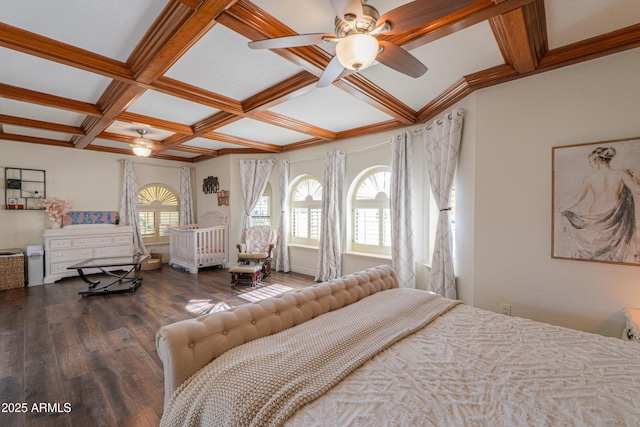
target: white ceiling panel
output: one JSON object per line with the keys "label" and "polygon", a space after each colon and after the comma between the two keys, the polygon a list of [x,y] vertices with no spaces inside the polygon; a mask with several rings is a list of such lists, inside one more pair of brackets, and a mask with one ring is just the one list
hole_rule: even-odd
{"label": "white ceiling panel", "polygon": [[150,90],[147,90],[144,94],[133,103],[127,110],[129,112],[154,117],[173,122],[188,125],[192,125],[218,112],[219,110],[179,98],[174,97]]}
{"label": "white ceiling panel", "polygon": [[14,134],[24,136],[36,137],[40,138],[51,139],[68,142],[72,137],[73,135],[68,133],[52,131],[42,129],[27,127],[11,125],[3,125],[3,129],[5,133]]}
{"label": "white ceiling panel", "polygon": [[409,52],[426,65],[430,69],[424,75],[417,79],[405,75],[380,64],[371,67],[360,72],[366,77],[380,86],[415,110],[422,108],[430,100],[441,94],[461,77],[476,72],[499,65],[504,64],[504,60],[492,34],[490,27],[487,22],[483,22],[413,50]]}
{"label": "white ceiling panel", "polygon": [[300,96],[272,108],[271,111],[294,118],[303,122],[336,132],[347,129],[392,119],[392,117],[373,107],[353,97],[334,86],[322,88],[317,88]]}
{"label": "white ceiling panel", "polygon": [[283,145],[308,139],[311,138],[307,135],[254,120],[245,118],[228,125],[222,127],[216,130],[217,132],[242,138],[252,141],[259,141],[279,145]]}
{"label": "white ceiling panel", "polygon": [[299,68],[290,62],[267,50],[253,50],[246,45],[250,41],[221,25],[217,25],[191,49],[167,72],[167,76],[186,83],[238,100],[243,100],[299,72]]}
{"label": "white ceiling panel", "polygon": [[167,0],[110,0],[106,1],[84,0],[30,0],[26,1],[0,0],[0,20],[4,23],[96,53],[125,62],[139,41],[167,4]]}
{"label": "white ceiling panel", "polygon": [[81,114],[59,109],[28,103],[0,97],[0,114],[35,120],[72,126],[80,126],[86,116]]}
{"label": "white ceiling panel", "polygon": [[640,1],[636,0],[545,0],[545,9],[546,13],[549,48],[553,49],[567,45],[589,38],[601,35],[622,28],[636,24],[640,22]]}
{"label": "white ceiling panel", "polygon": [[108,78],[25,54],[12,50],[0,48],[0,81],[10,85],[85,102],[96,103],[111,81]]}

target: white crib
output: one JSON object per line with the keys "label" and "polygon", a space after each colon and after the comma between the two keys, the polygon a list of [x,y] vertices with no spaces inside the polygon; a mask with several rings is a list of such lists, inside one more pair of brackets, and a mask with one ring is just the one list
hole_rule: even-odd
{"label": "white crib", "polygon": [[170,239],[170,254],[169,265],[186,269],[192,274],[196,274],[200,268],[212,266],[226,267],[229,258],[228,239],[228,218],[218,211],[210,211],[203,214],[197,224],[191,224],[170,229],[169,233]]}

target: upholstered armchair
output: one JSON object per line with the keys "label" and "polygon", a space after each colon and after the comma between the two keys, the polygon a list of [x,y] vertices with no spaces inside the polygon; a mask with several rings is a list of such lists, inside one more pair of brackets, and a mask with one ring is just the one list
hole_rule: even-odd
{"label": "upholstered armchair", "polygon": [[278,238],[278,232],[275,228],[267,226],[258,226],[245,229],[244,236],[244,243],[237,244],[238,254],[238,263],[242,265],[255,264],[262,264],[262,276],[265,277],[270,273],[273,247],[277,244]]}

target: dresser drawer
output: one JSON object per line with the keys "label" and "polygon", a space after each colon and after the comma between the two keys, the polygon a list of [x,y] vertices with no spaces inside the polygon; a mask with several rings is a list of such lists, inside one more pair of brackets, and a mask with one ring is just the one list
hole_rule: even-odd
{"label": "dresser drawer", "polygon": [[47,273],[49,274],[69,276],[72,275],[77,275],[77,272],[74,270],[69,270],[68,267],[77,263],[79,260],[72,260],[72,261],[53,263],[50,264],[50,272]]}
{"label": "dresser drawer", "polygon": [[72,245],[72,240],[70,239],[50,239],[48,243],[48,249],[59,249],[70,248]]}
{"label": "dresser drawer", "polygon": [[122,235],[117,235],[113,236],[113,243],[116,244],[131,244],[133,240],[131,234],[126,234]]}
{"label": "dresser drawer", "polygon": [[74,247],[82,247],[89,246],[93,247],[101,245],[107,245],[113,243],[113,236],[95,236],[93,237],[88,237],[74,238],[72,242]]}
{"label": "dresser drawer", "polygon": [[99,247],[94,249],[94,257],[97,258],[107,257],[124,256],[131,254],[131,245],[119,245],[121,246]]}
{"label": "dresser drawer", "polygon": [[82,248],[78,249],[73,249],[61,251],[48,251],[47,255],[48,257],[48,261],[53,263],[70,260],[82,260],[90,258],[93,256],[93,252],[92,248]]}

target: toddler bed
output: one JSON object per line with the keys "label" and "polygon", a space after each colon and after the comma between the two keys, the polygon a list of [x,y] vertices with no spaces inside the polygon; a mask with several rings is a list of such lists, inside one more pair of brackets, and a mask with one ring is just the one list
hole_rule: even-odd
{"label": "toddler bed", "polygon": [[192,274],[196,274],[200,268],[215,266],[225,267],[228,261],[228,224],[227,217],[218,211],[209,211],[202,215],[198,223],[173,228],[169,229],[170,249],[169,265],[186,269]]}
{"label": "toddler bed", "polygon": [[160,426],[330,426],[464,426],[637,425],[640,418],[640,344],[485,311],[420,290],[400,288],[392,268],[381,266],[308,288],[163,327],[156,336],[156,346],[165,370],[165,409]]}

